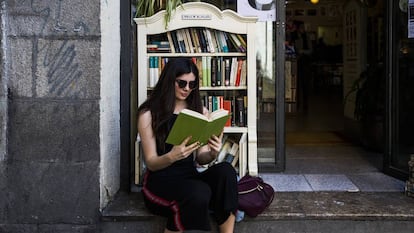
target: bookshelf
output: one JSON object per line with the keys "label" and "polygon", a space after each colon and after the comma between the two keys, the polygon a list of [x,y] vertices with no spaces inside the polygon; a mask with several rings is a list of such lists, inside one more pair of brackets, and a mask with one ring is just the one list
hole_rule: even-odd
{"label": "bookshelf", "polygon": [[[247,141],[241,146],[238,167],[239,176],[243,176],[247,173],[254,176],[258,174],[257,157],[257,135],[256,118],[257,114],[256,103],[256,54],[254,36],[257,17],[247,17],[241,16],[231,10],[221,10],[213,5],[202,2],[188,2],[177,8],[173,14],[167,28],[165,27],[164,20],[165,11],[161,11],[150,17],[144,18],[134,18],[137,28],[137,47],[138,59],[137,63],[138,71],[138,105],[144,102],[155,83],[157,76],[168,58],[180,56],[191,57],[198,66],[200,71],[200,89],[204,105],[212,111],[214,102],[218,108],[224,108],[224,100],[230,101],[232,113],[241,117],[234,117],[232,122],[224,130],[224,134],[246,135]],[[142,150],[139,145],[139,139],[137,139],[135,153],[135,183],[139,184],[142,168]],[[235,66],[232,81],[225,83],[224,69],[226,60],[242,60],[240,67]],[[213,85],[211,77],[218,70],[211,70],[211,63],[216,61],[221,68],[222,81],[219,85],[216,79]],[[230,36],[229,40],[235,40],[233,48],[223,49],[218,38],[225,38]],[[209,48],[201,47],[203,42],[201,34],[205,36],[211,44]],[[243,105],[243,111],[235,114],[236,102]],[[240,68],[240,79],[237,84],[237,72]],[[176,43],[174,37],[182,43]],[[231,47],[231,41],[226,44]]]}

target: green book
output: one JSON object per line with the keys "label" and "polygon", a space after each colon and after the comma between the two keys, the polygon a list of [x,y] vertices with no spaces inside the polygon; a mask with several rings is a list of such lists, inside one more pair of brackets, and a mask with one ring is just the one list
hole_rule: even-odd
{"label": "green book", "polygon": [[224,127],[227,120],[230,116],[228,110],[220,109],[215,111],[206,116],[200,113],[187,109],[183,109],[179,114],[166,140],[167,143],[174,145],[178,145],[182,143],[185,138],[192,135],[192,138],[188,144],[191,144],[198,141],[203,145],[207,144],[209,138],[213,135],[219,136],[223,130]]}

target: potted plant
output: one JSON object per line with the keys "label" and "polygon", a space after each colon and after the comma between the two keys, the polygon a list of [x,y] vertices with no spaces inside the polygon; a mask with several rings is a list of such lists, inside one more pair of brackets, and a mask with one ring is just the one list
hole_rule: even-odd
{"label": "potted plant", "polygon": [[362,143],[369,148],[376,150],[382,150],[384,145],[384,128],[385,102],[386,104],[385,95],[385,70],[383,62],[379,62],[374,65],[369,65],[366,70],[361,73],[359,78],[355,80],[351,88],[345,96],[345,100],[353,93],[355,93],[355,105],[354,116],[361,124]]}
{"label": "potted plant", "polygon": [[171,18],[171,16],[174,11],[178,6],[182,5],[182,1],[180,0],[136,0],[136,12],[135,17],[148,17],[153,15],[160,10],[166,10],[165,19],[165,27],[167,27],[169,22]]}

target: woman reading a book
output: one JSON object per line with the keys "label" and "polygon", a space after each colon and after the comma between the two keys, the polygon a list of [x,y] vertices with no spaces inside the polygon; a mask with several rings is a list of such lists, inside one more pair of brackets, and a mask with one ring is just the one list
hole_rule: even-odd
{"label": "woman reading a book", "polygon": [[167,217],[167,224],[164,232],[181,232],[185,230],[199,230],[210,231],[209,215],[212,211],[221,233],[234,232],[235,216],[238,207],[237,178],[235,170],[229,163],[218,163],[201,172],[197,171],[197,164],[208,164],[216,158],[222,146],[222,134],[217,136],[213,135],[206,145],[202,146],[197,142],[190,144],[191,134],[178,145],[172,145],[165,142],[177,116],[183,109],[190,109],[205,114],[209,113],[202,105],[199,90],[199,70],[190,58],[172,58],[165,66],[154,89],[149,97],[138,109],[138,131],[141,141],[147,170],[144,176],[143,189],[144,200],[148,209],[155,214]]}

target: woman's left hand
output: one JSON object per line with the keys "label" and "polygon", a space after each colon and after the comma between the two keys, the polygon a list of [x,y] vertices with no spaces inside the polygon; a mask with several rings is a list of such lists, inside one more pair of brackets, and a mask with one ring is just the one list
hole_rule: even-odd
{"label": "woman's left hand", "polygon": [[210,155],[215,158],[216,158],[222,146],[222,143],[223,133],[221,133],[220,136],[213,135],[209,140],[208,143],[208,145],[210,149]]}

